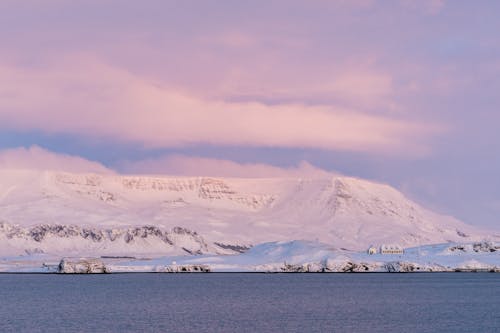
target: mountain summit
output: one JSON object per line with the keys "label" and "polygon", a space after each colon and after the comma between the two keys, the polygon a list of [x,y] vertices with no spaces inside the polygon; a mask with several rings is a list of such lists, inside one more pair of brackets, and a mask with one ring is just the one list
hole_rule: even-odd
{"label": "mountain summit", "polygon": [[97,252],[106,254],[153,253],[234,253],[259,243],[300,239],[320,241],[336,247],[351,250],[364,250],[371,244],[399,244],[403,246],[416,246],[433,243],[477,241],[486,237],[486,233],[450,217],[439,215],[421,207],[390,186],[350,177],[328,177],[317,179],[249,179],[194,177],[162,177],[86,174],[25,170],[0,170],[0,238],[3,250],[14,253],[18,251]]}

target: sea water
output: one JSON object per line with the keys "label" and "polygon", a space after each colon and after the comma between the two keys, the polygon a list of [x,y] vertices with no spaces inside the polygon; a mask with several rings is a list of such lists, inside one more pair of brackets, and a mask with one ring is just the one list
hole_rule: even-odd
{"label": "sea water", "polygon": [[500,332],[500,274],[488,273],[352,274],[262,274],[210,273],[206,274],[136,274],[80,275],[6,274],[0,275],[0,332]]}

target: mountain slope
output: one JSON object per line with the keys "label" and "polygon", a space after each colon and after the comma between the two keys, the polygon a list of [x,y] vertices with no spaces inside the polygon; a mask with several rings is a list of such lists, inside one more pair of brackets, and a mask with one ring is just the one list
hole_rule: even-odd
{"label": "mountain slope", "polygon": [[[91,251],[154,253],[164,252],[183,254],[182,246],[166,243],[154,235],[141,244],[124,241],[126,233],[137,227],[152,226],[166,234],[178,226],[196,233],[198,238],[187,251],[210,253],[231,253],[240,246],[272,241],[282,241],[298,239],[317,240],[339,248],[362,250],[371,244],[396,243],[407,246],[454,241],[459,242],[477,241],[488,235],[451,217],[438,215],[419,206],[390,186],[348,177],[336,177],[320,179],[231,179],[196,177],[155,177],[87,174],[23,170],[0,170],[0,222],[4,223],[0,231],[0,238],[4,248],[43,249],[64,252],[68,246],[58,246],[55,237],[64,237],[68,235],[48,232],[51,236],[38,240],[28,235],[39,226],[58,226],[66,230],[80,228],[71,235],[73,241]],[[106,235],[112,230],[121,230],[117,241],[104,237],[100,240],[89,240],[84,230],[91,230],[96,233]],[[19,234],[5,231],[19,229]],[[44,243],[51,241],[50,247]]]}

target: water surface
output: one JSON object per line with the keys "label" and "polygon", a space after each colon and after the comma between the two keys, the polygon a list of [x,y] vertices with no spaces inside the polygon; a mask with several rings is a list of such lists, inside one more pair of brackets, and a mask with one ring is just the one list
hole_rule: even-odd
{"label": "water surface", "polygon": [[484,273],[358,274],[211,274],[123,274],[101,275],[68,275],[6,274],[0,275],[0,332],[273,332],[500,332],[500,274]]}

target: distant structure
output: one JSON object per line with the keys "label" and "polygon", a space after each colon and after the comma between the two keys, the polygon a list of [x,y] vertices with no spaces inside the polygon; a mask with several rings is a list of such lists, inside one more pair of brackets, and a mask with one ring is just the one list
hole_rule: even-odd
{"label": "distant structure", "polygon": [[373,255],[378,253],[377,248],[372,245],[372,246],[369,247],[367,251],[367,252],[369,255]]}
{"label": "distant structure", "polygon": [[404,254],[404,248],[398,245],[381,245],[380,248],[380,254]]}

